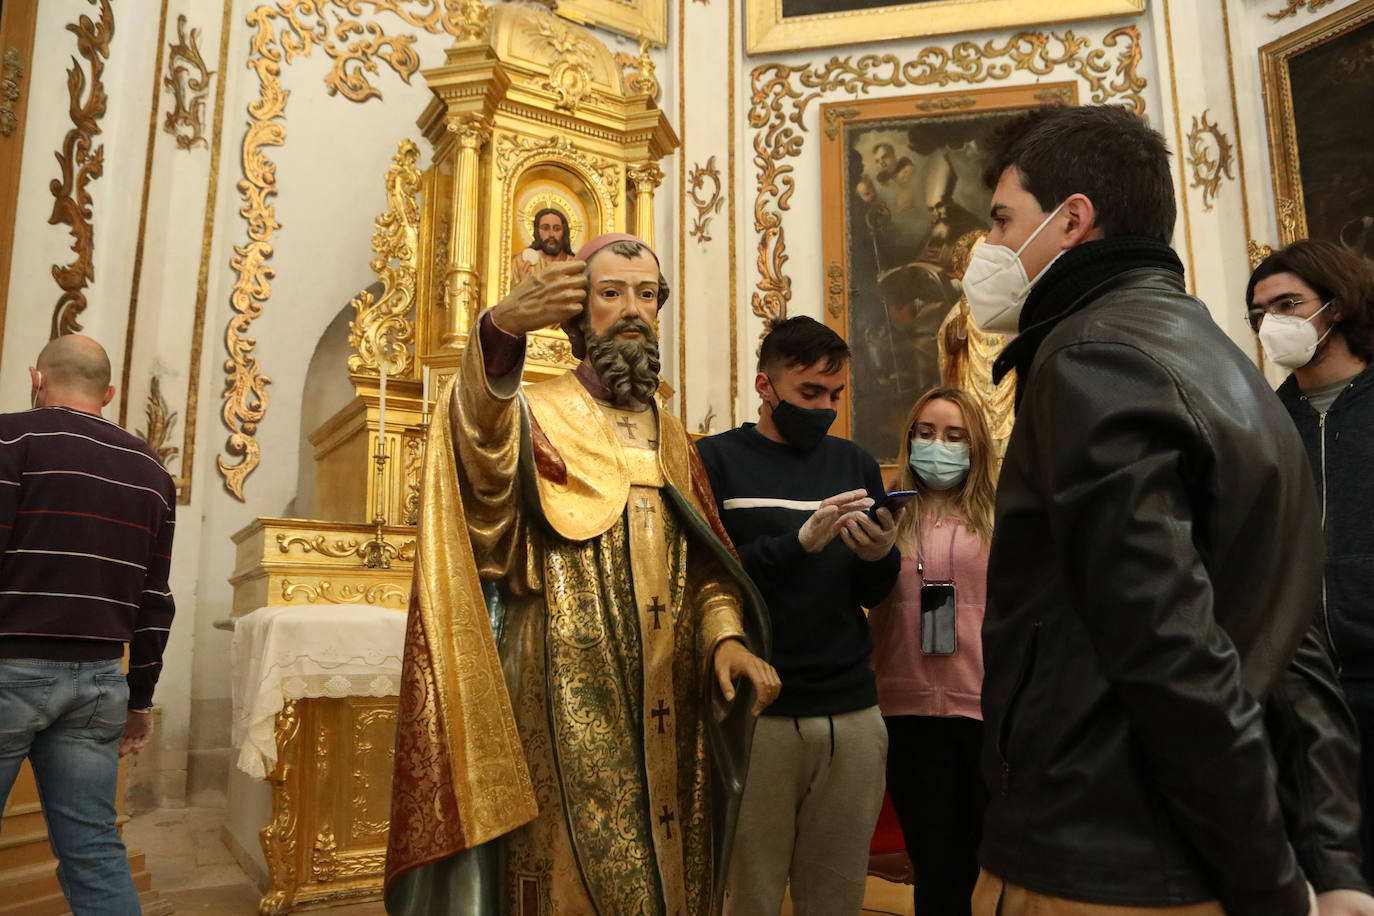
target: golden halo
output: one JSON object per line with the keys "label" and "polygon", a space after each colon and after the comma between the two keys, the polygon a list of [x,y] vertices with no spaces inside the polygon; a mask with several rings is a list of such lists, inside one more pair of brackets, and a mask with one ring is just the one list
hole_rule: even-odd
{"label": "golden halo", "polygon": [[531,228],[535,214],[544,209],[556,209],[567,218],[569,247],[574,251],[585,240],[584,229],[586,222],[585,210],[581,202],[565,191],[541,182],[539,186],[529,188],[519,194],[516,205],[519,238],[513,241],[520,249],[529,245],[531,238]]}

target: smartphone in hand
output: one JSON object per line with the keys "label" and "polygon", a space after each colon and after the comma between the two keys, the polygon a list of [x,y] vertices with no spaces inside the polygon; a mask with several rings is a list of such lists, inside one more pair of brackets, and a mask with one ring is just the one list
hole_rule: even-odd
{"label": "smartphone in hand", "polygon": [[876,511],[881,508],[887,508],[895,518],[900,509],[911,499],[920,494],[915,490],[906,490],[904,491],[896,491],[888,493],[876,501],[874,505],[867,510],[867,515],[876,522]]}

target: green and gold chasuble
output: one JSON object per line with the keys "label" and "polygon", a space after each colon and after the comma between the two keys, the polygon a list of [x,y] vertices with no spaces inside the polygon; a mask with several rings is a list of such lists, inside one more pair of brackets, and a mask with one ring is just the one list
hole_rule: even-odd
{"label": "green and gold chasuble", "polygon": [[[506,379],[488,381],[474,334],[451,400],[453,463],[474,569],[501,594],[493,613],[495,647],[537,815],[479,848],[448,820],[463,821],[461,797],[450,816],[442,803],[429,806],[441,815],[432,825],[422,799],[408,805],[401,774],[434,763],[423,736],[448,744],[465,725],[407,716],[404,686],[399,730],[421,737],[416,752],[398,735],[396,808],[406,820],[399,850],[396,812],[388,868],[387,908],[391,913],[496,912],[525,916],[564,914],[695,916],[717,912],[752,727],[752,692],[742,689],[730,709],[721,700],[710,661],[720,640],[742,637],[757,653],[766,651],[767,633],[761,602],[721,539],[701,464],[677,418],[655,409],[624,412],[594,399],[572,373],[516,392],[519,370]],[[504,787],[520,763],[497,751],[489,761],[468,754],[471,784]],[[435,644],[413,624],[446,630],[443,620],[412,607],[412,629],[423,649]],[[471,647],[458,646],[454,667],[463,669]],[[410,709],[440,708],[419,695]],[[431,694],[443,693],[431,663]],[[414,653],[422,670],[433,648]],[[417,584],[425,551],[423,523]]]}

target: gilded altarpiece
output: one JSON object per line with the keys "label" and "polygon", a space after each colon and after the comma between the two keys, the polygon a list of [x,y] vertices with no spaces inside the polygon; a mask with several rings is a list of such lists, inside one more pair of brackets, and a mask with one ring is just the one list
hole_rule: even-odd
{"label": "gilded altarpiece", "polygon": [[[419,144],[402,139],[385,180],[389,209],[375,220],[372,268],[379,281],[355,298],[347,367],[356,396],[311,434],[316,460],[316,519],[260,518],[236,534],[234,618],[264,606],[358,603],[404,611],[408,605],[431,395],[456,368],[481,310],[497,301],[512,285],[511,258],[529,246],[532,215],[547,206],[564,212],[576,229],[573,246],[603,231],[631,231],[653,243],[655,193],[663,177],[659,161],[678,146],[677,137],[654,101],[652,81],[625,76],[610,50],[590,33],[534,4],[479,5],[468,3],[469,23],[440,66],[423,72],[434,96],[417,123],[432,152],[431,164],[422,170]],[[276,914],[301,905],[380,896],[386,833],[396,698],[290,700],[277,719],[278,764],[270,776],[273,815],[260,834],[272,881],[259,912]],[[526,380],[558,375],[575,365],[565,336],[554,329],[529,336]]]}

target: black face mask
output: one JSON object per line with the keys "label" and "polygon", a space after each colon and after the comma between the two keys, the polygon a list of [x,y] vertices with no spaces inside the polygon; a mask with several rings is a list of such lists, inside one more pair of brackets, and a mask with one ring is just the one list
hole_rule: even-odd
{"label": "black face mask", "polygon": [[827,434],[837,415],[835,410],[830,408],[802,408],[779,398],[778,404],[772,408],[772,420],[779,433],[785,438],[790,445],[802,451],[810,451],[820,444]]}

